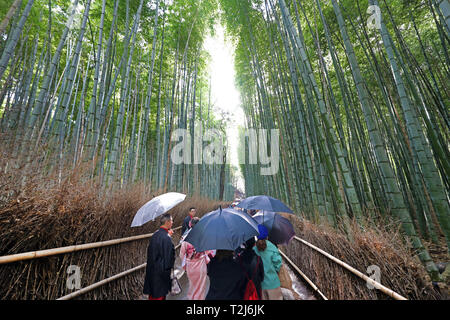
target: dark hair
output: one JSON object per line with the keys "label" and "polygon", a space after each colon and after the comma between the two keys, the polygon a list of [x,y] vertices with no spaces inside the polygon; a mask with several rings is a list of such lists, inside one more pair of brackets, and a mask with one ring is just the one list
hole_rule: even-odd
{"label": "dark hair", "polygon": [[252,250],[252,249],[255,244],[255,237],[252,237],[246,241],[245,244],[245,249],[248,250]]}
{"label": "dark hair", "polygon": [[188,210],[191,211],[192,211],[192,210],[197,208],[194,207],[192,207]]}
{"label": "dark hair", "polygon": [[215,257],[220,261],[228,259],[232,259],[233,257],[233,251],[227,250],[218,250],[216,251],[216,255]]}
{"label": "dark hair", "polygon": [[163,225],[172,218],[170,213],[166,213],[161,216],[159,222],[160,220],[160,225]]}
{"label": "dark hair", "polygon": [[265,251],[265,250],[267,247],[266,240],[264,239],[260,239],[256,242],[256,246],[259,252],[260,251]]}

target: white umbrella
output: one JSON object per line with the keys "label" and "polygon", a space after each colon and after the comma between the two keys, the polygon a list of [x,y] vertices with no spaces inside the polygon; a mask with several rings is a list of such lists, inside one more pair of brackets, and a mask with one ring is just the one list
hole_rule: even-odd
{"label": "white umbrella", "polygon": [[186,195],[184,194],[173,192],[169,192],[156,197],[151,200],[139,209],[134,218],[132,222],[131,227],[141,226],[149,221],[153,220],[157,217],[163,214],[181,202],[185,199]]}

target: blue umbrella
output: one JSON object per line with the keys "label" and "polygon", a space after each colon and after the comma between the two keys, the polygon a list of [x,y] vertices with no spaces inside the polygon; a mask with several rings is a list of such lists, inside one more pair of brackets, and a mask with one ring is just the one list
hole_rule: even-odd
{"label": "blue umbrella", "polygon": [[268,240],[277,245],[280,244],[288,244],[291,239],[295,236],[294,228],[290,221],[282,216],[274,212],[265,212],[261,213],[258,213],[252,217],[259,224],[263,224],[268,230]]}
{"label": "blue umbrella", "polygon": [[253,196],[246,198],[235,206],[246,209],[259,210],[265,210],[275,212],[282,212],[293,213],[293,211],[282,202],[279,200],[269,196],[263,195],[259,195],[257,196]]}
{"label": "blue umbrella", "polygon": [[209,213],[202,217],[198,223],[192,228],[186,237],[185,240],[194,246],[197,252],[202,252],[208,250],[234,250],[250,238],[258,235],[258,225],[251,217],[231,208],[219,209]]}

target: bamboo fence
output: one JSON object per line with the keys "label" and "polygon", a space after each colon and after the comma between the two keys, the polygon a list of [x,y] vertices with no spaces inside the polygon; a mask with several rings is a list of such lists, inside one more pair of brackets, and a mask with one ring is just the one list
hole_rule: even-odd
{"label": "bamboo fence", "polygon": [[[63,247],[15,254],[0,257],[0,264],[4,264],[9,263],[62,254],[95,248],[104,247],[127,242],[150,238],[155,233],[151,233],[141,235],[105,241]],[[385,294],[397,300],[407,300],[406,298],[357,270],[346,263],[308,242],[296,236],[293,238],[318,252],[354,274]],[[68,300],[87,292],[146,267],[145,263],[100,281],[81,289],[59,298],[58,300]],[[329,300],[327,298],[311,280],[287,257],[284,253],[280,251],[282,255],[317,293],[325,300]],[[181,226],[173,229],[174,231],[180,229]],[[179,249],[180,245],[177,245],[175,249]]]}
{"label": "bamboo fence", "polygon": [[[104,247],[127,242],[150,238],[154,233],[146,234],[135,236],[98,242],[83,244],[55,248],[28,252],[10,255],[2,256],[0,258],[0,264],[12,263],[13,262],[28,260],[38,258],[51,256],[60,254],[71,253],[78,251],[90,249],[95,248]],[[173,229],[175,231],[181,228],[181,226]]]}
{"label": "bamboo fence", "polygon": [[351,266],[319,248],[304,240],[294,235],[294,239],[308,246],[341,266],[367,282],[367,283],[373,285],[377,289],[389,296],[397,300],[407,300],[406,298],[397,293],[371,278],[367,276]]}

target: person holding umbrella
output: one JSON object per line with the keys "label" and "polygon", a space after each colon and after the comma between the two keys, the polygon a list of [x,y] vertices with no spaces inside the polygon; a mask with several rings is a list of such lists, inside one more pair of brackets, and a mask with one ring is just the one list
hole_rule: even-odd
{"label": "person holding umbrella", "polygon": [[247,282],[244,271],[238,263],[233,259],[233,250],[217,250],[216,255],[207,266],[207,271],[210,281],[209,290],[205,300],[241,300],[243,299]]}
{"label": "person holding umbrella", "polygon": [[[189,282],[189,289],[186,297],[190,300],[204,300],[206,295],[207,266],[210,261],[210,256],[213,256],[213,252],[209,250],[204,252],[197,252],[192,244],[183,240],[181,244],[180,253],[180,259],[183,261],[182,266],[186,271]],[[192,228],[199,221],[199,217],[194,217],[190,223]]]}
{"label": "person holding umbrella", "polygon": [[143,293],[149,295],[149,300],[165,300],[171,288],[171,271],[174,265],[175,259],[175,249],[171,239],[171,234],[170,234],[173,223],[173,219],[169,213],[164,213],[160,219],[160,228],[151,237],[147,252],[147,262]]}
{"label": "person holding umbrella", "polygon": [[189,210],[189,215],[183,220],[181,232],[182,235],[188,230],[191,228],[190,225],[191,220],[195,217],[196,213],[196,209],[195,207],[191,207]]}
{"label": "person holding umbrella", "polygon": [[258,296],[261,301],[262,298],[262,293],[261,284],[264,278],[264,267],[262,259],[258,256],[256,254],[253,249],[255,245],[255,237],[252,237],[244,243],[244,249],[237,258],[237,260],[241,266],[245,271],[248,281],[252,280],[255,286]]}
{"label": "person holding umbrella", "polygon": [[253,249],[258,256],[260,256],[263,262],[264,270],[264,278],[261,284],[262,292],[262,300],[283,300],[281,289],[281,285],[278,274],[282,264],[282,259],[276,246],[268,240],[268,229],[263,225],[258,225],[259,233],[256,245]]}
{"label": "person holding umbrella", "polygon": [[239,300],[243,299],[247,282],[243,268],[234,260],[233,255],[234,251],[244,242],[258,234],[258,224],[251,218],[239,211],[229,208],[222,209],[220,206],[219,209],[206,214],[189,232],[185,240],[193,245],[197,251],[217,250],[216,255],[210,262],[207,267],[210,285],[206,300]]}

